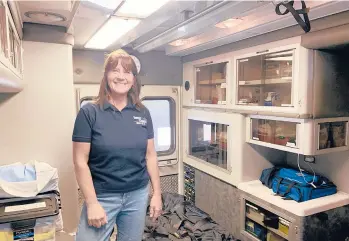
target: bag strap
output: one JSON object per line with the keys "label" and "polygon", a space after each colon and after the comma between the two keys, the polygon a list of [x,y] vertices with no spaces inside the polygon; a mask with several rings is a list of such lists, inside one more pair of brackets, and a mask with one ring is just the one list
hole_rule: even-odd
{"label": "bag strap", "polygon": [[276,194],[282,197],[282,198],[287,200],[288,199],[293,199],[289,197],[286,196],[290,193],[290,192],[293,187],[295,187],[295,189],[298,193],[299,195],[299,199],[295,201],[299,201],[303,199],[302,194],[300,190],[299,191],[299,187],[297,187],[297,183],[295,182],[291,182],[288,186],[286,190],[282,195],[279,190],[280,188],[281,183],[283,179],[284,178],[279,178],[277,182],[276,190]]}
{"label": "bag strap", "polygon": [[279,191],[280,185],[283,179],[284,178],[280,178],[277,180],[276,193],[278,195],[279,195]]}
{"label": "bag strap", "polygon": [[291,182],[288,186],[286,190],[283,194],[279,195],[282,197],[286,197],[285,196],[290,193],[291,189],[296,183],[295,182]]}
{"label": "bag strap", "polygon": [[[285,15],[291,12],[291,13],[295,19],[305,32],[309,32],[311,29],[310,22],[308,16],[309,8],[306,7],[305,1],[301,0],[302,8],[302,9],[295,10],[293,6],[294,5],[294,1],[293,0],[291,1],[283,1],[277,4],[275,10],[275,12],[279,15]],[[284,6],[286,8],[285,12],[282,13],[280,10],[280,6]],[[300,14],[303,14],[304,20],[300,17]]]}

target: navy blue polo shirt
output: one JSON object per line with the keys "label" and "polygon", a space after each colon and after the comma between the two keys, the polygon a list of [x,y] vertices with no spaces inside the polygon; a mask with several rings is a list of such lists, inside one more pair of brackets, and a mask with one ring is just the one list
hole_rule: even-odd
{"label": "navy blue polo shirt", "polygon": [[146,186],[149,182],[149,177],[146,166],[147,141],[154,137],[152,120],[148,109],[145,107],[138,110],[130,101],[124,109],[120,111],[108,102],[105,102],[103,106],[93,103],[89,103],[85,105],[80,109],[75,121],[72,140],[75,142],[84,142],[91,143],[88,165],[90,169],[96,193],[112,193],[129,192]]}

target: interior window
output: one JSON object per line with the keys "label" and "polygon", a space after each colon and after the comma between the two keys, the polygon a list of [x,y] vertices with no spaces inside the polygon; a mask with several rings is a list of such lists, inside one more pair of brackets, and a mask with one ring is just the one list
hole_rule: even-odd
{"label": "interior window", "polygon": [[80,108],[84,106],[86,104],[93,101],[94,98],[92,97],[85,97],[81,99],[80,104]]}
{"label": "interior window", "polygon": [[151,115],[153,123],[155,147],[158,155],[168,155],[173,153],[175,145],[175,130],[174,132],[175,124],[175,112],[174,105],[173,101],[169,98],[163,98],[159,99],[151,98],[143,98],[142,102],[148,109]]}
{"label": "interior window", "polygon": [[224,169],[228,169],[227,162],[227,125],[222,124],[218,123],[207,122],[195,120],[189,120],[189,153],[190,155],[217,166]]}

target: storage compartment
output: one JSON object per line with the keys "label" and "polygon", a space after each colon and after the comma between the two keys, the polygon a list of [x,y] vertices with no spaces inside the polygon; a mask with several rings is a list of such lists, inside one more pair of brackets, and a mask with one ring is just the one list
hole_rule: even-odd
{"label": "storage compartment", "polygon": [[287,107],[293,106],[292,98],[293,78],[294,49],[292,49],[270,53],[267,50],[265,54],[261,54],[239,59],[237,59],[237,76],[238,96],[237,105],[243,105],[272,106]]}
{"label": "storage compartment", "polygon": [[279,226],[278,230],[284,234],[287,235],[289,234],[289,230],[290,222],[282,218],[279,218]]}
{"label": "storage compartment", "polygon": [[58,217],[60,206],[59,192],[51,192],[46,194],[39,194],[35,197],[2,199],[0,201],[0,240],[3,241],[53,241],[55,240],[56,226],[56,222]]}
{"label": "storage compartment", "polygon": [[0,1],[0,93],[16,93],[22,90],[23,71],[22,48],[22,42],[19,36],[12,17],[10,10],[6,2]]}
{"label": "storage compartment", "polygon": [[255,222],[249,219],[246,219],[245,228],[246,231],[250,234],[262,241],[266,241],[267,235],[267,229]]}
{"label": "storage compartment", "polygon": [[56,229],[55,225],[56,217],[47,217],[45,218],[40,218],[33,220],[36,224],[32,223],[32,227],[20,228],[18,230],[14,230],[10,223],[0,224],[0,240],[3,241],[41,241],[55,241],[55,237]]}
{"label": "storage compartment", "polygon": [[247,142],[285,151],[307,155],[316,155],[349,150],[348,142],[349,140],[349,130],[348,125],[349,121],[349,117],[318,119],[299,119],[265,116],[253,116],[247,117],[247,120],[246,126]]}
{"label": "storage compartment", "polygon": [[228,125],[217,123],[195,120],[189,119],[189,155],[224,169],[228,169],[227,162],[227,131]]}
{"label": "storage compartment", "polygon": [[267,236],[267,241],[284,241],[287,240],[277,235],[272,232],[268,231]]}
{"label": "storage compartment", "polygon": [[21,41],[17,32],[15,28],[15,26],[12,19],[11,20],[11,15],[8,15],[8,27],[9,43],[8,41],[9,57],[10,63],[16,75],[21,76],[22,72],[22,52]]}
{"label": "storage compartment", "polygon": [[8,58],[7,45],[7,34],[6,17],[6,13],[5,8],[0,1],[0,55],[2,55],[6,57],[4,58]]}
{"label": "storage compartment", "polygon": [[250,137],[252,140],[283,146],[294,148],[298,148],[297,139],[297,127],[298,123],[294,122],[290,122],[274,120],[251,118],[251,128],[252,132]]}
{"label": "storage compartment", "polygon": [[195,81],[196,79],[195,88],[195,103],[200,104],[226,104],[226,85],[227,87],[226,76],[227,62],[223,62],[221,63],[217,63],[200,66],[195,66]]}
{"label": "storage compartment", "polygon": [[342,121],[338,122],[329,122],[319,123],[318,126],[318,133],[319,138],[318,145],[318,150],[323,150],[332,148],[336,148],[343,147],[347,146],[348,121]]}
{"label": "storage compartment", "polygon": [[288,231],[290,223],[286,220],[273,213],[272,212],[260,207],[249,201],[245,200],[245,211],[244,209],[245,217],[245,231],[262,241],[283,241],[288,240]]}

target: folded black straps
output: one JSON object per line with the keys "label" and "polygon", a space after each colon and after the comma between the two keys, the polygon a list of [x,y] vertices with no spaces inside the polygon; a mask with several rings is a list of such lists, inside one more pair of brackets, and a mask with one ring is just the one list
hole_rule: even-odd
{"label": "folded black straps", "polygon": [[[283,1],[277,4],[276,5],[275,12],[279,15],[285,15],[291,12],[295,19],[305,32],[309,32],[311,29],[310,22],[308,16],[309,8],[306,7],[305,1],[301,0],[302,8],[303,9],[295,10],[296,9],[292,6],[294,5],[294,1]],[[283,6],[287,9],[282,13],[280,10],[280,6]],[[301,13],[303,15],[304,19],[304,20],[300,17]]]}

